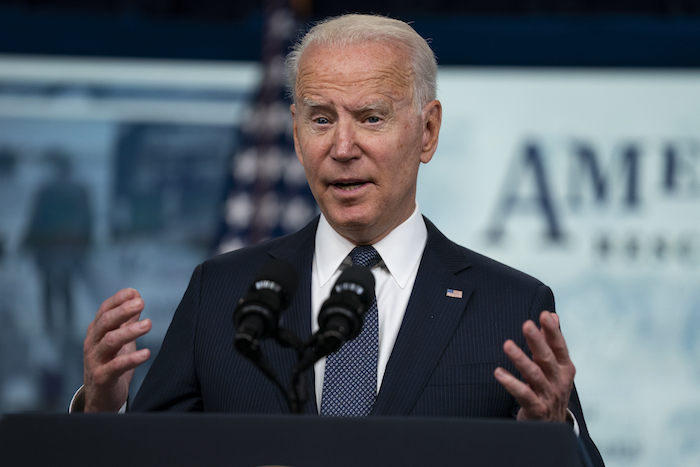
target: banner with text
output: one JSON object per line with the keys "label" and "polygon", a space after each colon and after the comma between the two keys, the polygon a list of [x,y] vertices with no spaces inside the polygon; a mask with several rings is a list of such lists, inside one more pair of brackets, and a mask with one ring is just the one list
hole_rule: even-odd
{"label": "banner with text", "polygon": [[444,109],[440,146],[434,159],[420,171],[418,200],[422,211],[454,241],[536,276],[554,289],[562,328],[578,371],[576,381],[590,430],[608,466],[688,466],[700,463],[700,71],[593,71],[444,68],[439,75],[439,93]]}

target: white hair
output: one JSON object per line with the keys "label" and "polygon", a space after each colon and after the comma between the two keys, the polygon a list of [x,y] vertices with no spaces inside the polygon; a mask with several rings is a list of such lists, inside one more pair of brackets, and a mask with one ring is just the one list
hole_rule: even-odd
{"label": "white hair", "polygon": [[316,24],[294,45],[285,62],[285,69],[292,99],[296,104],[296,82],[299,63],[304,51],[310,44],[341,46],[366,42],[380,42],[395,45],[405,50],[409,58],[413,75],[413,103],[418,113],[428,103],[436,98],[437,61],[433,52],[428,44],[413,28],[403,21],[374,15],[349,14],[336,17],[328,18]]}

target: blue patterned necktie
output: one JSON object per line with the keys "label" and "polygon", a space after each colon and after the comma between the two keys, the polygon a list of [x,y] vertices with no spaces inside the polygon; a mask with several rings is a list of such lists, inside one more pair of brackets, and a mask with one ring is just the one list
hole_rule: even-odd
{"label": "blue patterned necktie", "polygon": [[[377,393],[378,328],[378,314],[376,295],[371,305],[365,315],[362,329],[358,337],[345,343],[338,351],[329,355],[326,360],[321,407],[321,415],[330,416],[366,416],[371,412]],[[350,254],[353,264],[369,267],[376,265],[381,259],[379,253],[371,246],[357,246]]]}

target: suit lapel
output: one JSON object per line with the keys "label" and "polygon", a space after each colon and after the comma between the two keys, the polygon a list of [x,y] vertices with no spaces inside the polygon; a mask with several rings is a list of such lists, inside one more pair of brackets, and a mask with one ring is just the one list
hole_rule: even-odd
{"label": "suit lapel", "polygon": [[[289,261],[299,274],[299,284],[295,295],[289,307],[282,316],[281,324],[305,342],[311,336],[311,286],[312,264],[315,241],[315,234],[318,223],[318,217],[300,231],[287,237],[269,252],[272,257]],[[286,388],[290,383],[291,374],[290,370],[297,362],[297,351],[287,348],[283,348],[275,342],[269,342],[265,350],[269,359],[282,383]],[[313,370],[310,370],[306,376],[308,389],[307,394],[308,400],[304,410],[307,415],[317,413],[315,398]],[[278,398],[284,412],[288,411],[287,399],[277,391]]]}
{"label": "suit lapel", "polygon": [[[469,282],[466,275],[459,275],[459,272],[470,266],[461,248],[444,237],[427,218],[428,239],[413,289],[398,336],[390,357],[379,393],[371,415],[407,415],[413,407],[452,336],[461,318],[474,287]],[[447,297],[447,289],[453,289],[462,292],[462,298]]]}

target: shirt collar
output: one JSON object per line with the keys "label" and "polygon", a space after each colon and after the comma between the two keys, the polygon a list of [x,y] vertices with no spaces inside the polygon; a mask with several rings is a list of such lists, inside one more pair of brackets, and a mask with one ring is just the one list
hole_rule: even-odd
{"label": "shirt collar", "polygon": [[[427,239],[427,229],[417,204],[412,215],[405,221],[388,234],[385,238],[373,245],[380,255],[384,264],[393,278],[402,289],[405,287],[415,267],[421,259]],[[356,245],[344,238],[333,229],[323,215],[321,214],[316,234],[314,259],[320,286],[324,286],[332,277]],[[410,245],[414,248],[406,248]]]}

